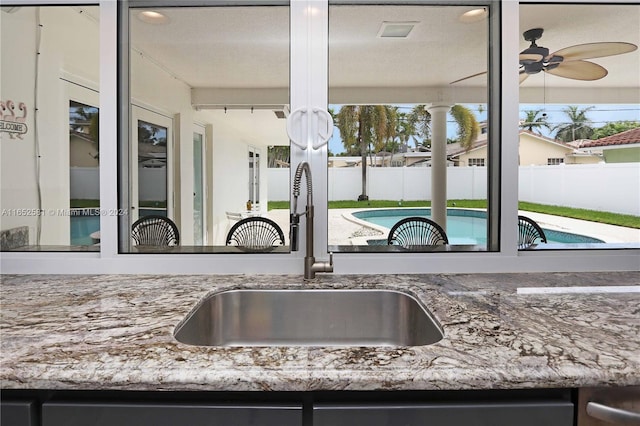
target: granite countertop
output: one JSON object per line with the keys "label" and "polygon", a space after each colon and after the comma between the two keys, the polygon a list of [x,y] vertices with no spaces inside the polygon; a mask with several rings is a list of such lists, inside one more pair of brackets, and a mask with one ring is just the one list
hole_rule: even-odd
{"label": "granite countertop", "polygon": [[[640,285],[640,272],[614,272],[610,273],[554,273],[455,275],[326,275],[308,284],[299,276],[208,276],[94,275],[45,276],[41,275],[2,276],[1,299],[1,350],[0,385],[5,389],[211,390],[246,391],[509,389],[625,385],[640,385],[640,293],[519,294],[516,287]],[[444,329],[445,338],[434,345],[415,347],[249,347],[223,348],[191,346],[179,343],[172,336],[175,327],[206,294],[230,288],[389,288],[411,293],[432,310]]]}

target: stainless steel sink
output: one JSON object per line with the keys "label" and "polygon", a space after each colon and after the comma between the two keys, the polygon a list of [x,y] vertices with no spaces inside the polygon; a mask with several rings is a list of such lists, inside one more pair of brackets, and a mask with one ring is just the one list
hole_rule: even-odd
{"label": "stainless steel sink", "polygon": [[432,344],[444,338],[442,328],[430,312],[415,297],[398,291],[370,289],[347,290],[321,289],[285,290],[244,289],[224,291],[207,297],[178,325],[174,334],[177,340],[185,344],[211,346],[415,346]]}

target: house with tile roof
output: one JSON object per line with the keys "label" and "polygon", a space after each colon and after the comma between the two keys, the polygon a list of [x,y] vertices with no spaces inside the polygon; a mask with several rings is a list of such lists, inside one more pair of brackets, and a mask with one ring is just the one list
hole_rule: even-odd
{"label": "house with tile roof", "polygon": [[[521,130],[519,133],[519,165],[546,165],[569,164],[591,164],[601,162],[603,158],[597,153],[593,153],[586,151],[581,151],[570,145],[551,138],[546,137],[527,130]],[[448,152],[450,159],[455,162],[457,166],[482,166],[486,165],[487,152],[487,142],[486,135],[482,135],[485,137],[476,141],[471,149],[467,152],[464,148],[458,147],[457,151]]]}
{"label": "house with tile roof", "polygon": [[[582,164],[592,164],[602,162],[602,152],[598,150],[578,149],[573,145],[550,138],[542,136],[527,130],[521,130],[519,134],[519,164],[524,166],[535,165]],[[475,166],[487,166],[487,133],[483,132],[468,151],[457,143],[448,144],[446,148],[447,152],[447,165],[460,167]],[[431,152],[427,150],[410,150],[383,156],[372,156],[370,165],[374,164],[378,167],[398,166],[413,167],[430,167]],[[330,167],[360,167],[361,157],[330,157],[329,161]]]}
{"label": "house with tile roof", "polygon": [[640,128],[635,128],[616,134],[585,143],[580,145],[580,151],[590,152],[601,151],[606,163],[640,162]]}

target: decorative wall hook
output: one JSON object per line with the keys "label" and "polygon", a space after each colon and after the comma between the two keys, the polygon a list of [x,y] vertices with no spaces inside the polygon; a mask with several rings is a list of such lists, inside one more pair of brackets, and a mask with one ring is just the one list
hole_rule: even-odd
{"label": "decorative wall hook", "polygon": [[19,102],[18,109],[22,112],[22,116],[18,117],[15,112],[15,103],[11,99],[6,101],[0,101],[0,132],[8,133],[11,139],[17,138],[22,140],[24,135],[27,133],[29,127],[25,124],[28,111],[25,102]]}

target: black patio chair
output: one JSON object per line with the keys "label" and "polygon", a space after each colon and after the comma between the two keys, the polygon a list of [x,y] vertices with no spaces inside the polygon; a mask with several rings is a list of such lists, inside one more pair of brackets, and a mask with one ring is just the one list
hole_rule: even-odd
{"label": "black patio chair", "polygon": [[518,218],[518,249],[523,250],[527,249],[538,242],[546,243],[547,239],[543,229],[533,220],[525,216],[519,215]]}
{"label": "black patio chair", "polygon": [[446,233],[442,227],[432,220],[422,217],[408,217],[397,222],[390,230],[387,240],[388,245],[398,245],[406,248],[410,248],[416,246],[425,246],[444,245],[448,244],[448,239]]}
{"label": "black patio chair", "polygon": [[262,217],[248,217],[239,221],[232,226],[227,235],[226,242],[226,246],[235,246],[244,251],[256,252],[273,250],[275,246],[282,246],[286,243],[283,231],[275,222],[270,219]]}
{"label": "black patio chair", "polygon": [[155,215],[149,215],[139,218],[132,226],[132,231],[131,235],[135,246],[145,245],[152,246],[179,246],[179,232],[174,222],[167,217]]}

